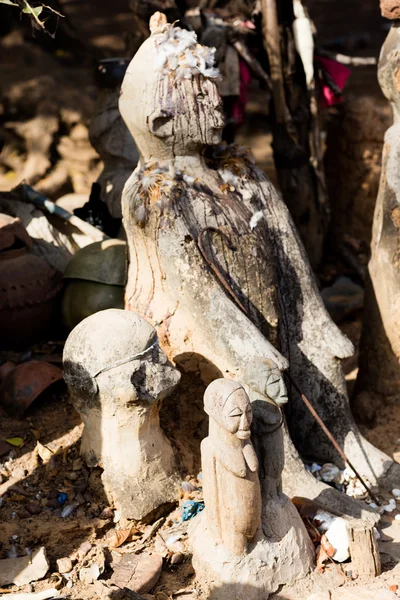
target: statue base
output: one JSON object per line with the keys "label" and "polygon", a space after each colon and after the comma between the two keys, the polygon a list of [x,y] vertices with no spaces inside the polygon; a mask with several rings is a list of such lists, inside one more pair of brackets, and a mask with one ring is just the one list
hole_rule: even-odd
{"label": "statue base", "polygon": [[193,555],[192,561],[198,584],[205,598],[212,600],[265,600],[283,584],[290,584],[306,576],[314,568],[315,556],[313,545],[295,508],[286,495],[279,498],[268,502],[269,521],[263,528],[264,532],[260,532],[253,544],[249,544],[248,553],[241,556],[237,556],[228,551],[223,545],[214,543],[207,526],[207,513],[206,509],[193,519],[189,528],[189,541]]}

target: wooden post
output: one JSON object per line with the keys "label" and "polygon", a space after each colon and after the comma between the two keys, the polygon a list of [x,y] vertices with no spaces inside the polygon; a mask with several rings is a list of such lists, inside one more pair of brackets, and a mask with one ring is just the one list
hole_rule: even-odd
{"label": "wooden post", "polygon": [[292,0],[261,0],[263,44],[268,56],[272,90],[271,128],[273,137],[273,148],[275,165],[282,194],[302,239],[312,266],[316,268],[320,262],[329,215],[328,203],[325,190],[322,160],[316,154],[315,149],[321,145],[315,142],[319,134],[316,116],[311,114],[310,103],[311,99],[300,57],[290,49],[294,48],[292,27],[283,24],[294,20]]}
{"label": "wooden post", "polygon": [[381,561],[377,542],[375,538],[373,528],[359,522],[351,522],[347,527],[349,538],[351,559],[353,576],[356,572],[359,577],[375,577],[381,574]]}

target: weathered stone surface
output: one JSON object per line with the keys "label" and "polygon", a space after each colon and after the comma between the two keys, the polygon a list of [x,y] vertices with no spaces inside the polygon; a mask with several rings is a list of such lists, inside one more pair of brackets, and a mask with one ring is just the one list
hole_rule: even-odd
{"label": "weathered stone surface", "polygon": [[124,588],[140,594],[149,592],[156,584],[160,576],[163,562],[161,557],[157,555],[143,554],[138,555],[125,555],[117,564],[114,568],[114,572],[111,581],[120,588]]}
{"label": "weathered stone surface", "polygon": [[400,4],[399,0],[380,0],[380,5],[382,16],[385,18],[392,20],[400,19]]}
{"label": "weathered stone surface", "polygon": [[71,333],[66,342],[64,352],[64,377],[67,382],[73,403],[85,425],[82,437],[81,452],[89,466],[100,465],[103,469],[102,480],[110,502],[116,506],[123,517],[139,520],[145,517],[164,504],[175,501],[180,480],[171,445],[160,428],[159,416],[162,400],[172,392],[180,380],[180,373],[168,361],[164,353],[159,347],[155,329],[146,321],[135,313],[123,310],[109,309],[94,314],[82,321]]}
{"label": "weathered stone surface", "polygon": [[16,584],[20,586],[42,579],[46,574],[49,568],[49,563],[46,556],[45,548],[42,547],[34,551],[31,555],[15,558],[0,560],[0,585]]}

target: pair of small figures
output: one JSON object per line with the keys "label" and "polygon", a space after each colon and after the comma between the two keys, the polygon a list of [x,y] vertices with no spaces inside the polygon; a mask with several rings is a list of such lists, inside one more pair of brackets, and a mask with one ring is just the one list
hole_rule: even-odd
{"label": "pair of small figures", "polygon": [[[176,501],[180,477],[172,446],[160,428],[159,415],[162,401],[174,391],[180,380],[180,372],[172,365],[159,345],[156,332],[150,323],[134,312],[109,308],[83,320],[70,334],[64,349],[64,376],[69,388],[71,398],[84,423],[81,451],[89,466],[103,467],[102,481],[108,498],[117,505],[124,517],[140,520],[154,513],[164,504]],[[210,540],[218,553],[242,560],[263,544],[280,544],[290,530],[296,530],[296,553],[300,554],[309,547],[309,541],[293,506],[281,490],[281,474],[284,463],[282,420],[279,406],[288,400],[281,372],[271,360],[262,360],[246,369],[246,383],[242,385],[231,379],[216,379],[206,388],[203,407],[209,416],[209,435],[201,443],[201,450],[205,511],[194,519],[191,535],[195,562],[210,554]]]}

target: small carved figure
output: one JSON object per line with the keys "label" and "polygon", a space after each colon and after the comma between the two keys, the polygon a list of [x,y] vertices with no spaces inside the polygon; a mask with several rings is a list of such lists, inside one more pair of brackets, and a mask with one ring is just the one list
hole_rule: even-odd
{"label": "small carved figure", "polygon": [[[189,539],[193,553],[193,564],[198,582],[211,593],[207,597],[218,600],[264,600],[281,585],[304,577],[314,564],[314,548],[298,512],[287,496],[282,493],[281,478],[284,462],[284,452],[280,410],[263,394],[270,393],[277,403],[288,400],[283,380],[272,361],[253,361],[248,371],[248,378],[256,389],[241,385],[234,380],[216,379],[207,388],[204,397],[204,407],[209,417],[209,435],[201,444],[203,487],[206,509],[192,520],[189,529]],[[249,434],[258,445],[254,450]],[[247,390],[251,395],[251,403]]]}
{"label": "small carved figure", "polygon": [[[265,539],[278,545],[282,571],[285,575],[292,567],[293,557],[298,555],[299,561],[294,561],[295,565],[306,564],[311,565],[313,558],[313,548],[306,530],[296,509],[288,497],[282,492],[282,474],[285,462],[284,434],[285,422],[279,407],[288,402],[288,396],[283,376],[276,365],[272,360],[260,359],[249,364],[246,368],[245,377],[248,384],[244,386],[250,399],[253,412],[252,433],[252,439],[259,463],[259,476],[262,499],[262,531]],[[301,576],[300,566],[296,576]],[[291,537],[296,540],[292,545]]]}
{"label": "small carved figure", "polygon": [[174,390],[180,379],[180,373],[169,363],[165,354],[159,347],[156,333],[153,327],[136,313],[115,309],[109,309],[91,315],[74,328],[66,341],[63,358],[64,374],[74,407],[79,413],[85,425],[82,437],[81,452],[89,466],[100,466],[104,469],[102,479],[107,496],[117,505],[124,517],[141,520],[161,506],[175,501],[179,478],[171,445],[160,428],[159,416],[162,400]]}
{"label": "small carved figure", "polygon": [[246,391],[250,399],[253,412],[252,433],[252,441],[260,463],[259,474],[264,506],[268,499],[277,498],[282,492],[282,473],[284,466],[284,458],[283,435],[281,428],[284,419],[279,407],[289,401],[283,377],[276,364],[270,359],[261,359],[248,364],[245,373]]}
{"label": "small carved figure", "polygon": [[260,526],[261,518],[261,497],[258,476],[258,461],[250,439],[251,431],[252,411],[249,399],[243,387],[236,382],[226,379],[217,379],[207,387],[204,397],[204,408],[209,417],[209,436],[202,441],[201,448],[204,495],[207,525],[216,542],[224,544],[235,555],[243,555],[246,551],[249,542],[253,541]]}

